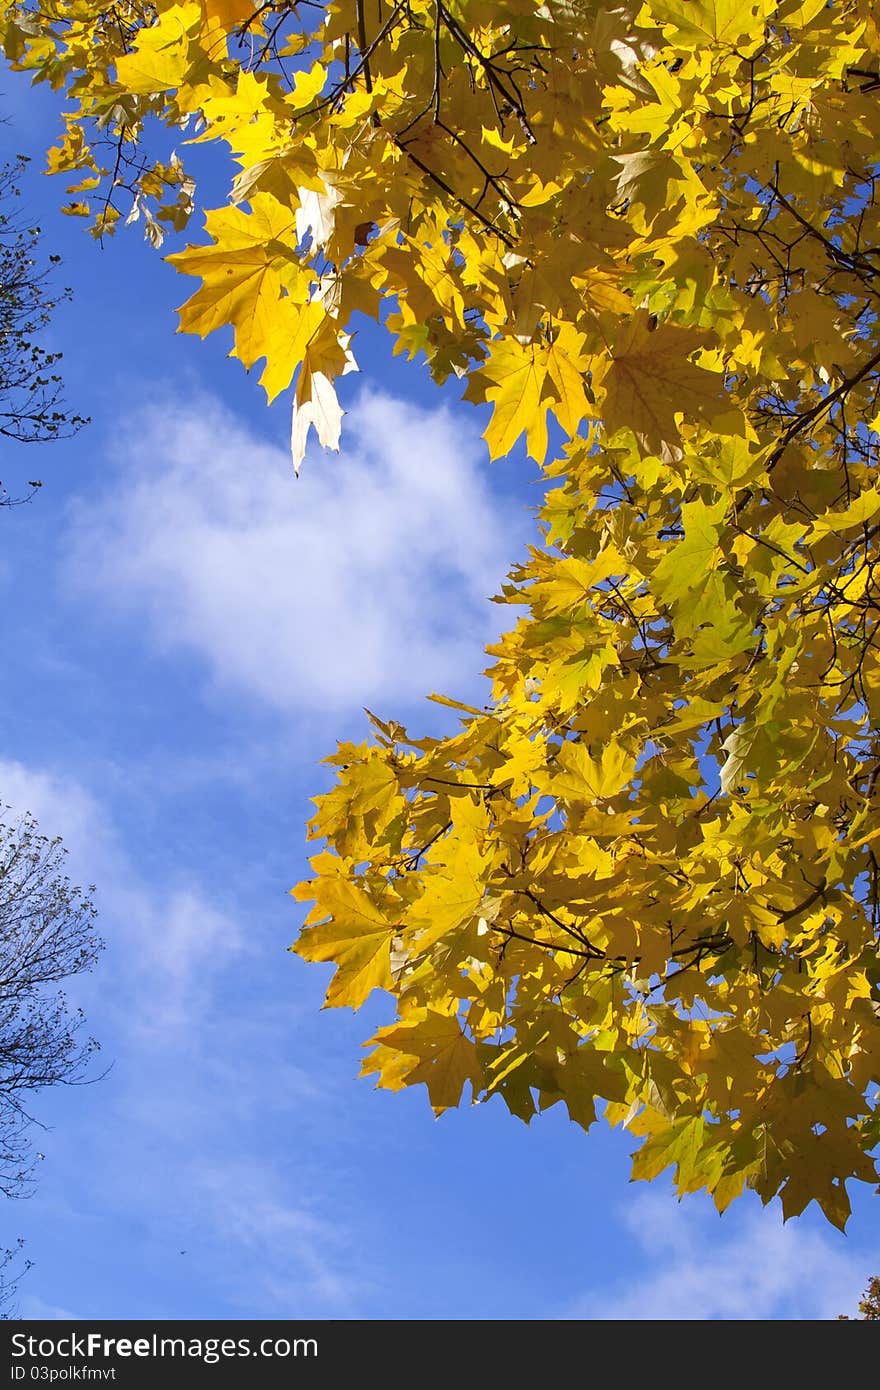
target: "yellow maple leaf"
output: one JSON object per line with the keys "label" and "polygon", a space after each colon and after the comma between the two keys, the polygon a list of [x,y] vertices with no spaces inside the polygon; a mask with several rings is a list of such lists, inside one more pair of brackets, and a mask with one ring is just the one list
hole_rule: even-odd
{"label": "yellow maple leaf", "polygon": [[205,13],[209,21],[215,21],[226,33],[231,32],[258,13],[259,7],[253,0],[202,0]]}
{"label": "yellow maple leaf", "polygon": [[593,560],[587,561],[575,556],[568,556],[555,564],[549,576],[533,586],[532,592],[546,617],[565,613],[574,614],[595,597],[595,586],[613,574],[622,575],[628,571],[629,563],[611,543],[605,546]]}
{"label": "yellow maple leaf", "polygon": [[117,81],[124,90],[138,94],[150,94],[179,87],[183,82],[192,61],[190,42],[201,21],[201,4],[191,1],[171,7],[161,13],[154,25],[140,31],[133,51],[119,57],[116,64]]}
{"label": "yellow maple leaf", "polygon": [[407,1069],[407,1084],[422,1082],[427,1086],[432,1106],[437,1112],[458,1105],[465,1082],[470,1080],[476,1089],[480,1082],[481,1075],[474,1043],[464,1035],[457,1018],[431,1009],[420,1009],[409,1014],[401,1025],[381,1030],[377,1035],[383,1046],[402,1052],[415,1063]]}
{"label": "yellow maple leaf", "polygon": [[204,285],[180,309],[180,330],[203,336],[229,323],[235,327],[237,353],[247,367],[265,353],[265,336],[272,331],[271,318],[290,274],[298,270],[294,255],[296,232],[294,213],[263,193],[253,195],[250,212],[232,206],[207,213],[206,229],[213,242],[207,246],[190,246],[166,259],[182,273],[201,276]]}
{"label": "yellow maple leaf", "polygon": [[608,742],[597,759],[592,757],[586,745],[579,741],[568,741],[561,746],[556,761],[559,769],[544,783],[543,788],[562,800],[580,800],[591,802],[610,798],[618,794],[628,783],[635,767],[636,757],[615,741]]}
{"label": "yellow maple leaf", "polygon": [[758,44],[763,38],[763,22],[777,7],[777,0],[651,0],[642,9],[637,22],[658,23],[662,24],[675,44],[683,48],[697,47],[710,43],[733,47],[746,37]]}
{"label": "yellow maple leaf", "polygon": [[340,335],[332,319],[324,312],[318,328],[310,338],[304,353],[293,406],[291,428],[291,452],[295,473],[298,473],[305,454],[309,429],[313,426],[322,447],[338,450],[343,414],[333,383],[336,377],[358,370],[356,361],[350,350],[348,335]]}
{"label": "yellow maple leaf", "polygon": [[293,949],[309,961],[333,961],[338,966],[327,991],[326,1002],[327,1007],[349,1006],[357,1010],[374,988],[390,990],[392,986],[390,962],[391,947],[396,927],[388,922],[373,902],[359,887],[336,875],[322,878],[293,891],[300,898],[316,896],[316,905],[305,921],[332,913],[330,921],[305,927]]}
{"label": "yellow maple leaf", "polygon": [[482,903],[487,862],[475,841],[462,838],[453,831],[443,842],[443,863],[427,878],[424,892],[418,901],[409,911],[406,918],[407,934],[413,933],[414,949],[419,952],[427,951],[437,942],[474,917]]}
{"label": "yellow maple leaf", "polygon": [[701,343],[701,334],[670,324],[660,324],[644,310],[639,310],[613,343],[613,361],[604,379],[605,397],[602,413],[609,436],[623,428],[630,428],[646,452],[667,452],[679,443],[681,438],[676,419],[678,412],[699,419],[721,407],[724,402],[722,377],[691,362],[688,357]]}
{"label": "yellow maple leaf", "polygon": [[534,344],[523,345],[513,340],[502,340],[492,344],[489,358],[483,369],[485,375],[494,383],[486,392],[486,396],[493,406],[493,415],[484,433],[492,458],[498,458],[510,452],[522,433],[526,433],[530,455],[538,462],[543,462],[547,446],[546,406],[541,400],[548,369],[546,352]]}

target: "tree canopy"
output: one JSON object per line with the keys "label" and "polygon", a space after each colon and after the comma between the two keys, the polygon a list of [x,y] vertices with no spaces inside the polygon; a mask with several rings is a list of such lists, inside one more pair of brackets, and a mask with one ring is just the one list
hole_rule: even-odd
{"label": "tree canopy", "polygon": [[[62,380],[55,368],[62,354],[46,350],[36,340],[49,323],[54,308],[70,295],[67,289],[53,295],[46,284],[50,271],[59,263],[59,256],[49,256],[47,265],[40,269],[37,259],[41,228],[30,224],[15,204],[21,193],[20,184],[27,161],[21,156],[0,167],[0,436],[22,443],[47,442],[76,432],[87,421],[65,408]],[[11,506],[27,498],[11,498],[0,485],[0,505]],[[31,494],[41,483],[31,482]]]}
{"label": "tree canopy", "polygon": [[376,1034],[363,1070],[391,1089],[424,1082],[435,1110],[497,1095],[523,1120],[559,1102],[587,1129],[599,1111],[637,1137],[633,1175],[649,1179],[672,1165],[679,1191],[708,1188],[721,1210],[747,1186],[796,1215],[814,1198],[836,1226],[849,1216],[848,1179],[877,1183],[880,979],[878,558],[880,413],[880,33],[870,0],[543,0],[300,0],[51,1],[6,0],[1,34],[12,63],[67,93],[64,135],[49,154],[49,170],[72,174],[70,212],[88,217],[97,236],[139,219],[153,243],[186,224],[198,194],[181,152],[192,141],[224,144],[234,172],[227,204],[207,211],[203,239],[168,259],[201,283],[179,314],[184,332],[234,331],[234,353],[273,398],[295,382],[291,449],[298,467],[310,427],[335,448],[342,418],[333,383],[356,366],[351,341],[360,314],[382,322],[399,352],[424,358],[438,383],[457,376],[469,401],[489,407],[485,439],[494,458],[522,439],[549,479],[535,544],[502,591],[517,621],[491,651],[491,703],[458,705],[460,732],[426,739],[375,716],[369,741],[338,748],[336,788],[319,798],[310,834],[325,844],[296,895],[313,903],[296,949],[305,959],[336,964],[326,1003],[358,1007],[374,988],[393,994],[398,1016]]}
{"label": "tree canopy", "polygon": [[[94,928],[96,912],[90,900],[62,874],[65,853],[60,840],[41,836],[34,818],[27,814],[15,822],[0,823],[0,1194],[17,1197],[30,1194],[35,1157],[27,1135],[32,1119],[27,1107],[33,1095],[46,1087],[82,1081],[98,1043],[80,1038],[83,1013],[69,1008],[63,990],[53,988],[92,967],[103,945]],[[14,1256],[7,1250],[5,1261],[0,1251],[0,1290],[4,1285],[3,1270]]]}

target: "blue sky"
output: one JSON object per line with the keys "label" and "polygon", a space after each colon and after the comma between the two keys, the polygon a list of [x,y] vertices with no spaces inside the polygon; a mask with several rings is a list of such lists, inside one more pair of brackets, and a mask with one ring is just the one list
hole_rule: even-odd
{"label": "blue sky", "polygon": [[[538,473],[523,457],[488,466],[479,412],[432,386],[423,367],[393,359],[380,332],[364,328],[354,345],[362,371],[342,384],[347,413],[340,456],[312,449],[295,481],[287,448],[289,401],[269,409],[220,336],[205,343],[176,334],[174,310],[192,289],[131,229],[99,249],[80,224],[55,215],[64,190],[38,174],[58,99],[7,74],[0,104],[11,120],[0,132],[4,152],[33,155],[23,201],[45,228],[44,251],[61,252],[74,303],[58,309],[47,344],[63,350],[68,400],[93,423],[74,440],[35,449],[3,444],[1,476],[10,491],[34,475],[45,483],[33,505],[0,513],[3,661],[0,799],[65,839],[74,880],[94,884],[106,950],[95,972],[70,991],[86,1011],[108,1073],[93,1085],[46,1092],[34,1102],[42,1160],[35,1196],[3,1208],[5,1244],[22,1235],[34,1266],[20,1283],[20,1313],[39,1318],[826,1318],[854,1308],[869,1276],[880,1269],[876,1200],[860,1193],[846,1238],[810,1214],[783,1227],[779,1206],[743,1200],[721,1219],[702,1197],[678,1203],[667,1181],[630,1185],[627,1137],[598,1125],[587,1137],[556,1108],[526,1128],[495,1103],[433,1118],[425,1093],[384,1094],[357,1077],[361,1043],[391,1010],[377,995],[358,1013],[320,1010],[329,971],[288,954],[303,914],[287,891],[305,873],[309,797],[329,783],[319,761],[340,738],[365,737],[364,704],[421,732],[443,728],[447,713],[423,699],[434,688],[467,700],[484,698],[482,649],[506,615],[487,601],[530,539]],[[209,162],[204,173],[222,198],[222,180]]]}

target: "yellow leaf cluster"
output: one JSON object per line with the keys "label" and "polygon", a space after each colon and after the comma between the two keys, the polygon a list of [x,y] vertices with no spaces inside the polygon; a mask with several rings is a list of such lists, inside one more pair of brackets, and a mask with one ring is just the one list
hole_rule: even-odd
{"label": "yellow leaf cluster", "polygon": [[445,738],[416,738],[374,717],[371,742],[339,750],[337,788],[320,798],[311,833],[325,844],[297,896],[314,902],[296,949],[306,959],[336,964],[327,1003],[359,1006],[374,988],[392,994],[398,1017],[377,1033],[365,1070],[392,1088],[424,1082],[436,1110],[497,1095],[523,1120],[560,1101],[587,1128],[599,1111],[637,1137],[634,1175],[650,1178],[671,1166],[680,1191],[708,1188],[721,1209],[747,1186],[793,1215],[814,1199],[835,1225],[846,1222],[848,1180],[876,1183],[880,1070],[880,870],[876,856],[880,758],[880,484],[880,34],[869,0],[622,0],[612,7],[517,0],[335,0],[325,7],[247,6],[235,0],[57,1],[50,14],[23,0],[5,0],[0,32],[10,62],[70,94],[63,133],[48,167],[75,176],[74,191],[101,188],[99,232],[141,213],[150,239],[186,222],[195,193],[181,161],[152,151],[161,137],[225,143],[234,169],[229,205],[207,211],[202,239],[170,260],[202,283],[180,312],[184,332],[233,329],[236,354],[273,397],[295,381],[292,440],[297,467],[310,429],[336,448],[342,417],[335,382],[355,365],[349,345],[358,313],[384,323],[398,351],[423,356],[438,383],[454,375],[486,414],[485,440],[496,457],[523,440],[550,480],[538,543],[500,595],[520,616],[491,652],[492,703],[460,710],[461,730]]}

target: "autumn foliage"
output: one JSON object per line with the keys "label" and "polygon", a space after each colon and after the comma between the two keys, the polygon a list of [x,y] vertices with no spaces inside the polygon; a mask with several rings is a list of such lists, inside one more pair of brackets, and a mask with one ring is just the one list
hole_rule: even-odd
{"label": "autumn foliage", "polygon": [[313,903],[296,949],[305,959],[336,964],[326,1002],[358,1007],[375,988],[394,995],[396,1020],[377,1032],[363,1070],[389,1089],[424,1082],[436,1110],[497,1095],[522,1120],[560,1102],[585,1129],[599,1112],[637,1138],[633,1175],[648,1179],[672,1165],[679,1191],[707,1188],[722,1210],[746,1185],[796,1215],[814,1198],[837,1226],[848,1217],[847,1179],[877,1183],[880,987],[878,874],[880,422],[880,33],[870,0],[622,0],[611,8],[583,0],[344,0],[328,5],[201,0],[103,5],[96,0],[6,3],[4,45],[15,65],[67,92],[65,130],[48,167],[71,174],[71,206],[104,235],[121,219],[140,219],[152,241],[185,224],[195,200],[186,143],[223,142],[235,167],[228,204],[208,212],[201,242],[168,258],[201,283],[181,311],[181,329],[202,335],[232,325],[235,356],[260,376],[270,400],[295,382],[292,438],[297,467],[312,425],[323,445],[338,444],[341,418],[334,382],[355,367],[351,336],[360,314],[382,321],[400,352],[424,359],[438,382],[457,376],[468,400],[489,407],[485,439],[494,458],[524,441],[550,482],[534,548],[503,589],[514,625],[491,652],[491,703],[459,710],[460,732],[426,739],[376,717],[370,742],[338,748],[336,788],[316,801],[314,877],[295,892]]}

